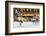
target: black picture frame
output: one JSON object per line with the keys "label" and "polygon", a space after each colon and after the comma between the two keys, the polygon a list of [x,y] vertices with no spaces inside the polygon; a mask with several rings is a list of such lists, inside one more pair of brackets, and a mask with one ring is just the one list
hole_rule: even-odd
{"label": "black picture frame", "polygon": [[[31,34],[35,33],[33,34],[38,33],[44,33],[45,31],[45,3],[35,2],[30,2],[18,1],[5,1],[5,35],[13,35],[24,34]],[[28,32],[16,33],[9,33],[8,30],[8,10],[9,12],[8,7],[9,7],[8,4],[9,2],[14,3],[22,3],[33,4],[42,4],[43,6],[43,31],[38,31],[32,32]]]}

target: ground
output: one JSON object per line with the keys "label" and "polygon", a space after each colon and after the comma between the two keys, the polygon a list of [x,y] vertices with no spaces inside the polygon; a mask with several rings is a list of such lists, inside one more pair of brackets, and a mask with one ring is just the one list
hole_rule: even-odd
{"label": "ground", "polygon": [[[38,27],[40,23],[38,22],[40,21],[36,22],[30,22],[32,21],[28,22],[23,22],[23,23],[19,22],[16,22],[15,20],[14,24],[14,28],[24,27],[28,28],[26,27]],[[21,25],[19,24],[21,23]]]}

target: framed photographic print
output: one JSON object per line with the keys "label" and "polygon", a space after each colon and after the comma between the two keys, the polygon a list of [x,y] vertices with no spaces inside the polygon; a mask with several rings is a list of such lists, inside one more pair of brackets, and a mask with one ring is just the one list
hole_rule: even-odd
{"label": "framed photographic print", "polygon": [[20,1],[22,2],[18,1],[5,1],[5,33],[6,35],[10,35],[23,34],[36,33],[44,33],[45,31],[45,4],[43,3],[31,2],[24,2]]}

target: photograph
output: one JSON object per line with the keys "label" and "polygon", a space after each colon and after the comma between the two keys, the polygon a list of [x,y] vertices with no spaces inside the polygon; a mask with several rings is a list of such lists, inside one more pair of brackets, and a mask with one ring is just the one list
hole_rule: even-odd
{"label": "photograph", "polygon": [[6,35],[10,35],[23,34],[29,34],[40,33],[44,33],[45,31],[45,3],[33,2],[29,2],[17,1],[5,1],[5,33]]}
{"label": "photograph", "polygon": [[14,17],[13,16],[14,20],[14,28],[15,28],[18,27],[16,28],[23,27],[38,27],[40,24],[40,16],[39,9],[27,8],[14,8],[14,15],[13,13]]}

